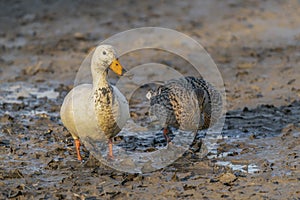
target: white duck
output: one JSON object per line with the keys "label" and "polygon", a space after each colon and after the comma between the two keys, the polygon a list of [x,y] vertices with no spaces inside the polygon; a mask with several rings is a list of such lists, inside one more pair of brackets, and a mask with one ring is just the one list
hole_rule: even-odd
{"label": "white duck", "polygon": [[64,125],[74,138],[78,160],[82,160],[80,152],[80,143],[79,136],[83,138],[88,137],[98,140],[107,139],[109,147],[108,156],[112,158],[113,156],[112,146],[113,146],[112,138],[117,135],[125,124],[129,116],[129,108],[127,100],[115,86],[110,85],[107,79],[108,69],[110,69],[118,75],[123,75],[124,70],[116,57],[116,53],[112,46],[108,45],[101,45],[96,48],[91,61],[91,70],[93,82],[92,84],[81,84],[72,89],[65,98],[60,111],[61,119]]}

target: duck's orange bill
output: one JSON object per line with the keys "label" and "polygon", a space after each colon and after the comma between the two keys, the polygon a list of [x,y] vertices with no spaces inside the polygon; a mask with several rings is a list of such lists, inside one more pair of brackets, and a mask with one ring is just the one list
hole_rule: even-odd
{"label": "duck's orange bill", "polygon": [[124,71],[123,67],[122,66],[118,60],[116,59],[114,59],[111,64],[110,67],[110,69],[118,75],[120,76],[123,75]]}

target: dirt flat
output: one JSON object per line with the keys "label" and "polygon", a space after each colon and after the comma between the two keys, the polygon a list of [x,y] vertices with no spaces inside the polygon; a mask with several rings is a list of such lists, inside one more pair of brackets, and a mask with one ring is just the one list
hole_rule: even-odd
{"label": "dirt flat", "polygon": [[[118,1],[49,1],[1,1],[0,26],[0,184],[0,199],[246,199],[300,199],[300,78],[300,17],[300,1],[235,1],[213,1],[132,1],[128,2]],[[90,155],[87,149],[82,149],[85,162],[81,163],[77,161],[72,137],[62,125],[59,115],[59,110],[65,96],[73,87],[75,77],[81,63],[93,47],[103,40],[117,33],[130,29],[145,26],[156,26],[170,28],[186,34],[202,44],[217,65],[225,84],[227,103],[226,121],[221,136],[212,141],[207,141],[210,152],[203,157],[197,142],[203,137],[201,131],[192,147],[179,159],[171,165],[161,170],[145,174],[129,174],[106,167]],[[149,58],[129,54],[122,64],[129,67],[138,56],[138,63],[148,62]],[[182,64],[166,57],[157,60],[164,63]],[[132,116],[139,116],[139,107],[133,107]],[[138,149],[137,143],[133,143],[130,149]],[[186,74],[192,73],[188,68],[184,68]]]}

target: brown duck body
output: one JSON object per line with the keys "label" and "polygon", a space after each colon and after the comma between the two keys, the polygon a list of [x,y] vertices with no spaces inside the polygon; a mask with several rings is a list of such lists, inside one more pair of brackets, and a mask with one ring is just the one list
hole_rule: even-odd
{"label": "brown duck body", "polygon": [[162,126],[166,128],[170,126],[184,130],[190,130],[194,131],[208,128],[216,122],[221,115],[222,107],[222,99],[220,94],[213,86],[203,79],[189,76],[177,79],[173,79],[160,86],[151,94],[150,101],[150,108],[149,112],[151,116],[159,120]]}

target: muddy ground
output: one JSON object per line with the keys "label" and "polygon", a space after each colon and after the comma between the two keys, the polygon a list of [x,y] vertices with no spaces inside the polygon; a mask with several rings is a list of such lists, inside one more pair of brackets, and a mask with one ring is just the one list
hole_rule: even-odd
{"label": "muddy ground", "polygon": [[[0,199],[178,199],[300,199],[300,76],[300,5],[299,1],[240,1],[236,0],[214,1],[151,1],[147,2],[99,1],[1,1],[0,26],[0,94]],[[174,29],[187,34],[201,43],[215,61],[223,77],[226,89],[228,111],[222,135],[215,142],[215,150],[203,157],[196,145],[175,163],[162,170],[146,174],[128,174],[109,169],[90,156],[87,150],[83,148],[84,164],[77,161],[71,136],[62,125],[59,116],[59,109],[64,97],[71,88],[78,68],[89,51],[100,41],[121,31],[144,26],[158,26]]]}

